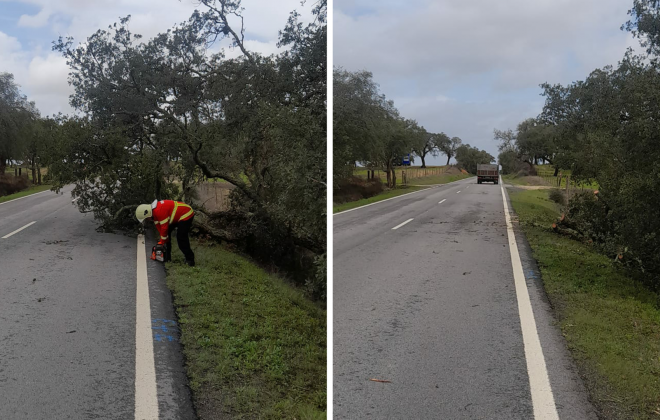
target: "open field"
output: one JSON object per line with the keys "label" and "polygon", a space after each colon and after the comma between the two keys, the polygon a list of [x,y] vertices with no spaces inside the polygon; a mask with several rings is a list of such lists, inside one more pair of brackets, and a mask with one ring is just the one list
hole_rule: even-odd
{"label": "open field", "polygon": [[197,267],[193,268],[184,265],[182,256],[175,247],[172,264],[168,265],[168,285],[172,291],[181,329],[181,339],[187,364],[187,370],[197,412],[202,420],[226,418],[239,419],[324,419],[326,407],[326,312],[304,297],[302,292],[290,286],[276,276],[268,274],[249,260],[231,252],[216,244],[193,241],[192,246],[196,253]]}
{"label": "open field", "polygon": [[419,185],[435,185],[444,184],[471,177],[475,175],[465,174],[444,174],[438,175],[425,177],[417,179],[410,180],[409,183],[416,186]]}
{"label": "open field", "polygon": [[548,199],[548,191],[510,191],[511,201],[540,268],[545,289],[572,354],[593,400],[603,419],[660,419],[660,321],[659,296],[646,289],[593,247],[556,234],[548,228],[559,215],[559,206]]}
{"label": "open field", "polygon": [[12,200],[33,194],[44,191],[48,190],[52,187],[49,185],[40,185],[38,186],[32,186],[27,189],[20,192],[1,197],[0,198],[0,203]]}

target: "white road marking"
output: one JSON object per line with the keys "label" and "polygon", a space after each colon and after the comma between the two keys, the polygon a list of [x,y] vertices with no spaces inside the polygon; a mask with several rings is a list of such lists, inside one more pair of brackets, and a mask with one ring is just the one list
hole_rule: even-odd
{"label": "white road marking", "polygon": [[41,192],[28,195],[14,199],[6,201],[2,203],[0,203],[0,205],[6,204],[11,202],[34,196],[48,192],[50,192],[50,190],[46,190]]}
{"label": "white road marking", "polygon": [[159,420],[157,393],[155,367],[151,321],[150,303],[146,262],[145,240],[143,235],[138,235],[137,242],[137,281],[136,304],[136,354],[135,377],[135,420]]}
{"label": "white road marking", "polygon": [[332,215],[335,216],[345,213],[360,209],[367,207],[385,202],[391,200],[403,197],[409,195],[424,191],[431,189],[432,188],[426,188],[421,190],[408,193],[397,196],[382,200],[362,206],[351,209],[336,213]]}
{"label": "white road marking", "polygon": [[6,239],[19,232],[36,223],[36,221],[34,221],[30,223],[8,234],[2,237],[2,239]]}
{"label": "white road marking", "polygon": [[444,199],[442,200],[437,204],[441,204],[446,201],[446,199]]}
{"label": "white road marking", "polygon": [[73,203],[79,199],[81,197],[76,197],[76,198],[72,200],[72,204]]}
{"label": "white road marking", "polygon": [[394,230],[395,230],[405,225],[411,221],[415,219],[414,218],[410,218],[412,219],[409,219],[393,228],[391,229]]}
{"label": "white road marking", "polygon": [[513,269],[514,279],[525,353],[528,374],[535,420],[559,420],[551,387],[536,325],[529,295],[527,288],[520,258],[504,189],[502,184],[501,186],[507,229],[511,260]]}
{"label": "white road marking", "polygon": [[465,188],[468,189],[470,187],[468,186]]}
{"label": "white road marking", "polygon": [[335,213],[332,215],[335,216],[353,211],[357,210],[374,205],[379,204],[384,202],[420,192],[425,191],[442,186],[447,185],[458,182],[464,181],[466,179],[460,179],[462,180],[453,181],[449,183],[445,184],[439,184],[435,186],[430,186],[430,188],[426,188],[421,190],[393,197],[368,204],[351,209]]}
{"label": "white road marking", "polygon": [[460,190],[456,192],[458,193],[457,194],[461,192]]}

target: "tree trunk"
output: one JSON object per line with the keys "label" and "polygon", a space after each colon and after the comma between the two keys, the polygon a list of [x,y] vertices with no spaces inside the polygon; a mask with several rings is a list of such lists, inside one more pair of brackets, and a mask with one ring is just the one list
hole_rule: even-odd
{"label": "tree trunk", "polygon": [[41,185],[42,183],[41,167],[39,166],[37,166],[38,185]]}
{"label": "tree trunk", "polygon": [[422,163],[421,168],[426,168],[425,161],[425,154],[424,154],[420,156]]}
{"label": "tree trunk", "polygon": [[560,167],[556,166],[555,167],[554,175],[552,176],[556,177],[558,176],[559,168]]}
{"label": "tree trunk", "polygon": [[451,155],[447,155],[448,158],[446,166],[448,166],[451,158]]}
{"label": "tree trunk", "polygon": [[387,184],[388,188],[391,186],[391,163],[388,163],[386,169]]}
{"label": "tree trunk", "polygon": [[6,159],[4,156],[0,155],[0,175],[4,175],[6,168]]}
{"label": "tree trunk", "polygon": [[35,159],[33,158],[31,163],[32,177],[32,183],[33,185],[36,184],[37,179],[36,174],[36,168]]}
{"label": "tree trunk", "polygon": [[393,167],[392,172],[392,187],[390,188],[395,188],[396,186],[396,171]]}

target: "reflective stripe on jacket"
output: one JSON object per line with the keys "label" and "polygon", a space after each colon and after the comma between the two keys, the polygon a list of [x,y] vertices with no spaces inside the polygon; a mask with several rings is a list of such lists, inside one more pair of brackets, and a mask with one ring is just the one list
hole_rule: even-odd
{"label": "reflective stripe on jacket", "polygon": [[193,209],[188,205],[184,203],[171,200],[157,200],[152,203],[152,218],[160,234],[160,239],[159,243],[165,243],[169,241],[169,231],[170,225],[174,225],[179,222],[187,220],[193,217],[194,213]]}

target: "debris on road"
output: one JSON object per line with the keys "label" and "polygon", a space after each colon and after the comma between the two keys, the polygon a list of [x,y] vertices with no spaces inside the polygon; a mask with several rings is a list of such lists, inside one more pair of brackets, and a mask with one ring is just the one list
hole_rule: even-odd
{"label": "debris on road", "polygon": [[369,380],[372,381],[382,383],[390,383],[392,382],[388,380],[384,380],[376,379],[373,378]]}

